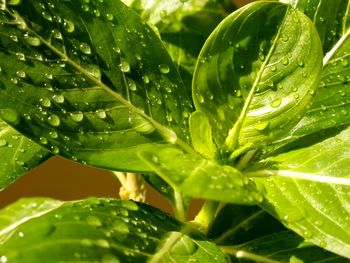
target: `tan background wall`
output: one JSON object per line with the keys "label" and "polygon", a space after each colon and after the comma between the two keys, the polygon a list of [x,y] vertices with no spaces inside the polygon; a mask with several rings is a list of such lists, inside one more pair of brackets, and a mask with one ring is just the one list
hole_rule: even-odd
{"label": "tan background wall", "polygon": [[[86,198],[90,196],[105,197],[118,197],[119,182],[108,172],[99,169],[82,165],[68,160],[61,157],[53,157],[45,163],[31,171],[9,187],[0,193],[0,208],[22,197],[42,196],[55,198],[62,200],[70,200]],[[170,204],[159,194],[148,186],[147,202],[166,211],[171,212]],[[201,201],[197,200],[191,204],[190,217],[192,217],[198,210]],[[247,0],[235,0],[236,4],[240,6],[251,1]]]}

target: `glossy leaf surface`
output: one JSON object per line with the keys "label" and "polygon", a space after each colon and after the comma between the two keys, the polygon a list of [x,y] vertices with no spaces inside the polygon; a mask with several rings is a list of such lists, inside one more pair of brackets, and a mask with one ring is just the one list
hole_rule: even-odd
{"label": "glossy leaf surface", "polygon": [[187,97],[187,93],[169,56],[156,35],[135,13],[119,1],[91,1],[87,4],[83,1],[37,1],[8,2],[7,7],[0,11],[0,48],[0,66],[2,70],[0,74],[0,115],[7,122],[54,153],[97,166],[113,169],[143,170],[147,169],[134,156],[139,148],[150,147],[161,147],[164,142],[177,140],[173,132],[166,129],[173,129],[182,140],[189,139],[186,117],[191,110],[191,103]]}
{"label": "glossy leaf surface", "polygon": [[327,31],[327,39],[336,37],[334,44],[325,56],[323,61],[324,63],[324,68],[321,75],[321,82],[317,90],[316,95],[310,108],[298,124],[289,132],[284,136],[278,140],[272,148],[279,148],[287,144],[292,144],[299,139],[308,135],[316,136],[320,136],[320,131],[324,131],[350,123],[349,112],[350,114],[349,97],[350,68],[349,64],[350,54],[350,30],[347,12],[344,10],[350,10],[350,3],[347,1],[335,1],[330,5],[325,1],[308,1],[308,5],[303,1],[299,1],[297,7],[309,10],[314,10],[317,2],[319,2],[318,11],[314,18],[316,25],[321,18],[321,13],[326,13],[337,7],[341,13],[337,15],[335,22],[330,18],[325,17],[326,21],[331,21],[336,24],[338,29],[332,33]]}
{"label": "glossy leaf surface", "polygon": [[223,166],[208,160],[198,157],[194,157],[174,148],[168,148],[160,151],[144,151],[140,152],[140,158],[144,161],[160,176],[173,187],[179,190],[188,196],[213,200],[243,204],[255,204],[262,201],[262,197],[255,185],[246,178],[236,169],[230,166]]}
{"label": "glossy leaf surface", "polygon": [[22,135],[6,123],[0,119],[0,186],[0,190],[5,188],[16,180],[29,170],[35,167],[53,155],[45,149]]}
{"label": "glossy leaf surface", "polygon": [[349,169],[350,157],[349,153],[350,129],[348,128],[336,136],[309,147],[293,151],[270,158],[260,163],[259,171],[253,173],[272,176],[254,179],[263,185],[266,191],[265,200],[261,206],[280,220],[289,228],[295,231],[306,239],[321,247],[350,259],[350,208],[350,191]]}
{"label": "glossy leaf surface", "polygon": [[190,261],[213,262],[225,262],[224,255],[214,244],[208,241],[199,233],[187,226],[183,225],[168,215],[152,207],[130,201],[126,201],[103,199],[88,199],[83,201],[65,202],[44,199],[24,199],[0,211],[0,223],[2,227],[0,234],[1,243],[0,250],[0,256],[1,262],[82,262],[147,262],[185,262]]}
{"label": "glossy leaf surface", "polygon": [[131,1],[125,0],[124,2],[139,13],[141,17],[153,25],[156,29],[179,71],[181,76],[184,81],[189,92],[191,87],[193,72],[199,52],[207,38],[221,20],[225,18],[228,14],[234,10],[235,8],[231,1],[225,0],[190,0],[186,1],[170,0],[157,0],[152,2],[145,0],[137,0]]}
{"label": "glossy leaf surface", "polygon": [[214,138],[218,144],[222,144],[231,129],[230,135],[233,146],[256,142],[260,144],[274,139],[282,135],[296,124],[306,110],[312,98],[319,81],[319,75],[322,65],[322,48],[317,32],[312,24],[304,14],[278,2],[256,2],[240,9],[229,16],[219,25],[206,42],[201,52],[196,68],[193,85],[193,95],[196,108],[205,113],[211,122]]}

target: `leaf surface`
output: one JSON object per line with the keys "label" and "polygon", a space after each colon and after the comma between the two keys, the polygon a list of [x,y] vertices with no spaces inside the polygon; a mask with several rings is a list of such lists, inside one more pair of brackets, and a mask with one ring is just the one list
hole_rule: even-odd
{"label": "leaf surface", "polygon": [[258,189],[234,167],[220,165],[214,162],[198,157],[194,157],[179,150],[174,148],[168,148],[158,151],[144,151],[140,152],[141,159],[145,162],[165,181],[174,188],[180,190],[183,194],[188,196],[213,200],[243,204],[255,204],[260,202],[262,197]]}
{"label": "leaf surface", "polygon": [[306,110],[312,98],[319,81],[319,75],[322,65],[322,48],[317,32],[312,24],[304,14],[278,2],[266,2],[260,1],[248,5],[235,12],[221,22],[206,42],[201,52],[195,71],[193,86],[193,94],[195,107],[207,115],[212,125],[214,138],[219,145],[225,142],[226,148],[232,150],[238,145],[244,145],[248,143],[263,144],[280,136],[293,127],[299,120]]}
{"label": "leaf surface", "polygon": [[350,129],[348,128],[335,136],[309,147],[292,151],[261,161],[257,171],[251,172],[252,175],[272,175],[267,177],[255,178],[254,181],[263,185],[266,191],[265,201],[260,205],[266,210],[307,240],[321,247],[350,259],[350,197],[349,193],[350,187],[349,169],[350,157]]}
{"label": "leaf surface", "polygon": [[2,120],[0,118],[0,157],[1,161],[0,168],[0,190],[5,188],[19,178],[28,171],[33,168],[40,164],[52,156],[50,152],[45,149],[22,135]]}
{"label": "leaf surface", "polygon": [[24,199],[0,211],[0,224],[4,227],[0,232],[1,243],[0,248],[0,258],[2,262],[112,262],[160,262],[185,262],[189,261],[208,262],[226,262],[223,254],[212,242],[208,241],[200,234],[190,227],[183,225],[159,210],[144,204],[140,204],[130,201],[91,198],[83,201],[63,202],[45,199]]}
{"label": "leaf surface", "polygon": [[119,1],[91,1],[87,3],[83,1],[60,1],[56,0],[49,2],[37,0],[36,1],[8,2],[7,7],[0,11],[0,66],[2,70],[0,74],[0,116],[18,130],[53,152],[88,164],[110,169],[143,171],[148,169],[137,160],[135,153],[142,148],[163,147],[165,143],[189,139],[186,117],[192,108],[191,103],[174,65],[158,38],[139,16]]}

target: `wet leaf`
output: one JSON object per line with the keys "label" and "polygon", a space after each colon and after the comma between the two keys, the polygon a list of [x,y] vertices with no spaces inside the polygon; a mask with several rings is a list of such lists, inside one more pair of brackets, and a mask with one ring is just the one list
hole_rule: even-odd
{"label": "wet leaf", "polygon": [[173,261],[180,262],[192,261],[211,262],[226,262],[223,254],[212,242],[208,241],[199,233],[189,226],[184,225],[159,210],[144,204],[140,204],[130,201],[91,198],[83,201],[63,202],[47,199],[23,199],[14,204],[7,207],[0,211],[0,238],[1,242],[0,251],[0,258],[1,262],[64,262],[80,261],[95,262],[147,262],[169,262]]}
{"label": "wet leaf", "polygon": [[241,204],[247,204],[249,205],[258,203],[262,200],[262,196],[258,189],[234,167],[221,165],[200,157],[192,156],[174,148],[169,148],[158,151],[140,151],[140,158],[164,180],[175,189],[180,190],[183,194],[187,196],[227,202]]}
{"label": "wet leaf", "polygon": [[309,241],[321,247],[350,259],[350,219],[350,197],[349,192],[350,188],[349,165],[350,129],[348,128],[335,136],[311,146],[275,156],[261,161],[254,171],[249,172],[253,176],[264,176],[268,177],[255,178],[254,181],[263,185],[266,191],[265,201],[260,205],[266,210],[277,218],[287,226]]}
{"label": "wet leaf", "polygon": [[211,123],[215,140],[220,145],[224,143],[223,149],[227,151],[232,151],[237,147],[252,143],[257,147],[278,138],[295,126],[307,109],[314,94],[319,81],[322,64],[322,48],[317,32],[312,24],[305,15],[289,6],[275,2],[256,2],[240,9],[229,16],[219,25],[207,40],[200,54],[195,72],[193,86],[194,101],[196,108],[207,115]]}
{"label": "wet leaf", "polygon": [[53,152],[92,165],[110,169],[143,171],[148,169],[136,157],[135,153],[142,148],[164,147],[164,143],[176,143],[180,140],[187,141],[189,137],[185,113],[191,112],[192,107],[186,91],[170,58],[157,36],[135,13],[119,1],[92,1],[88,3],[80,1],[37,1],[8,2],[7,7],[0,11],[0,48],[0,116],[19,131]]}
{"label": "wet leaf", "polygon": [[0,171],[0,190],[5,188],[23,175],[28,171],[33,168],[40,164],[52,156],[50,152],[45,149],[32,141],[28,139],[14,129],[2,120],[0,118],[0,156],[1,160]]}

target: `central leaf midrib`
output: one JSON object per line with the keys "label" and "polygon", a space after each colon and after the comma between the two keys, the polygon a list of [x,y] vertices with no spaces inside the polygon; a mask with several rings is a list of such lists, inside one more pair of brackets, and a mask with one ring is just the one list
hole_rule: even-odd
{"label": "central leaf midrib", "polygon": [[255,94],[258,85],[259,85],[262,75],[264,71],[267,67],[269,61],[276,47],[280,35],[283,28],[283,25],[288,14],[290,7],[288,6],[282,20],[280,28],[279,28],[268,53],[265,60],[262,64],[256,77],[249,93],[246,99],[242,110],[239,117],[236,122],[232,128],[229,132],[226,138],[224,148],[231,152],[237,148],[238,144],[239,134],[245,118],[248,112],[251,103]]}

